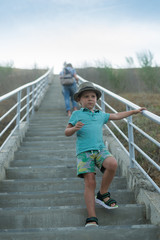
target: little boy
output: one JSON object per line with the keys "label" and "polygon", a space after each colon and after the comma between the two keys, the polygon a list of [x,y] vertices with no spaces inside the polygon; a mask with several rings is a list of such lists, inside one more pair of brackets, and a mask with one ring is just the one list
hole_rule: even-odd
{"label": "little boy", "polygon": [[[101,92],[90,82],[85,82],[80,85],[78,91],[74,95],[75,101],[79,102],[82,107],[80,110],[73,112],[71,117],[65,130],[65,135],[70,136],[77,132],[76,152],[77,158],[77,173],[78,177],[84,178],[85,187],[84,192],[84,196],[87,209],[88,215],[85,226],[98,226],[98,220],[96,216],[95,207],[95,201],[99,204],[108,209],[116,209],[118,206],[115,200],[111,198],[108,189],[114,177],[117,167],[117,161],[108,150],[105,145],[103,141],[103,136],[102,131],[104,123],[105,124],[110,120],[119,120],[127,117],[131,115],[139,113],[146,108],[141,108],[137,110],[133,110],[125,112],[114,113],[110,114],[109,113],[105,113],[99,110],[95,110],[95,106],[97,101],[101,96]],[[95,171],[96,166],[100,169],[103,174],[100,190],[95,199],[95,190],[96,186]]]}

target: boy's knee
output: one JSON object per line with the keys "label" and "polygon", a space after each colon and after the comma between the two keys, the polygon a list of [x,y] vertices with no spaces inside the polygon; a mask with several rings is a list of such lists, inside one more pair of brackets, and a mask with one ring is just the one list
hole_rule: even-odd
{"label": "boy's knee", "polygon": [[110,171],[116,171],[116,170],[118,166],[116,159],[112,157],[113,158],[108,159],[105,163],[104,161],[103,168],[102,167],[103,171],[103,173],[105,169],[106,169]]}
{"label": "boy's knee", "polygon": [[116,159],[115,159],[111,162],[110,167],[111,170],[116,170],[118,166]]}
{"label": "boy's knee", "polygon": [[85,180],[85,184],[86,186],[91,188],[95,188],[96,186],[95,174],[93,173],[87,173],[89,174],[85,174],[84,178]]}

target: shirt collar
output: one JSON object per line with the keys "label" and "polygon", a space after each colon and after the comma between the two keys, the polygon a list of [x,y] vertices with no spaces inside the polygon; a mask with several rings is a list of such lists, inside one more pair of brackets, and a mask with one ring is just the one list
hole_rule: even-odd
{"label": "shirt collar", "polygon": [[[88,112],[92,112],[87,108],[81,108],[81,111],[86,112],[84,111]],[[97,109],[94,110],[95,114],[96,113],[100,111]]]}

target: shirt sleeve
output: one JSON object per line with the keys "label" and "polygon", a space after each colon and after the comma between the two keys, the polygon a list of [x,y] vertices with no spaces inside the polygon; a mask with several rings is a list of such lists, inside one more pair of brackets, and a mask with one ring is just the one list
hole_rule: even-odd
{"label": "shirt sleeve", "polygon": [[73,125],[74,127],[76,125],[77,121],[77,111],[74,111],[71,116],[68,122],[69,123]]}
{"label": "shirt sleeve", "polygon": [[104,124],[106,124],[108,122],[110,115],[109,113],[104,113],[103,118],[104,116]]}

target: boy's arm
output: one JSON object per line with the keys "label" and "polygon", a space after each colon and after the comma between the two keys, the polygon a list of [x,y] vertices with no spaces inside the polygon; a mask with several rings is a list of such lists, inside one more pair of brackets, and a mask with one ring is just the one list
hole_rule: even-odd
{"label": "boy's arm", "polygon": [[74,126],[70,123],[68,124],[65,130],[65,135],[67,136],[71,136],[76,132],[81,129],[84,125],[82,122],[77,122],[75,126]]}
{"label": "boy's arm", "polygon": [[144,110],[145,110],[147,109],[143,107],[136,110],[133,110],[129,111],[121,112],[113,114],[110,114],[109,120],[119,120],[125,118],[134,114],[136,114],[140,113]]}

